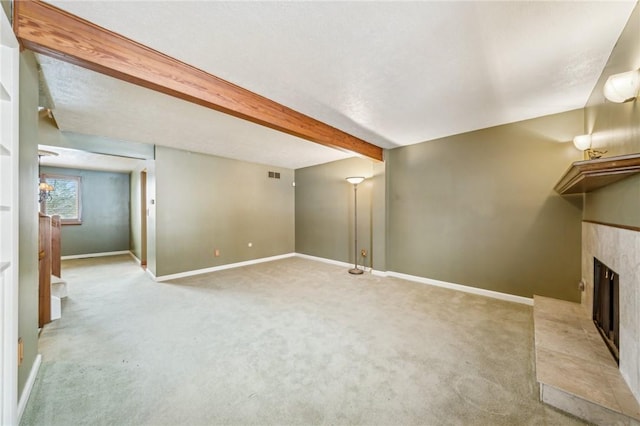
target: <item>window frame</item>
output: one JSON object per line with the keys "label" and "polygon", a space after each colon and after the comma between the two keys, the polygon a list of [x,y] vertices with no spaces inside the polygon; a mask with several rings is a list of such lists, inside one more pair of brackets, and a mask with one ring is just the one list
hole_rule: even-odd
{"label": "window frame", "polygon": [[[40,178],[45,180],[52,179],[75,181],[77,185],[76,199],[77,213],[77,218],[60,218],[62,225],[82,225],[82,177],[74,175],[63,175],[59,174],[41,173]],[[46,197],[40,205],[40,210],[43,214],[51,216],[51,215],[47,210],[47,201]],[[54,194],[55,192],[55,185],[54,187]]]}

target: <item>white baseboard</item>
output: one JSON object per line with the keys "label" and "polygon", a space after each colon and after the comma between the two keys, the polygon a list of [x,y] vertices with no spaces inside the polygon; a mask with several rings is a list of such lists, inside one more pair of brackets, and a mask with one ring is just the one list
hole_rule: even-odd
{"label": "white baseboard", "polygon": [[416,276],[390,271],[386,271],[387,276],[430,285],[464,292],[483,296],[532,306],[533,304],[533,299],[495,291],[447,282]]}
{"label": "white baseboard", "polygon": [[[375,276],[384,277],[393,277],[406,280],[459,291],[531,306],[533,305],[533,299],[489,290],[422,277],[389,271],[380,271],[369,268],[364,268],[365,271],[370,273]],[[146,271],[153,280],[159,282],[217,271],[245,266],[288,258],[295,257],[329,264],[346,268],[351,268],[353,264],[336,260],[318,257],[300,253],[290,253],[282,255],[274,256],[208,268],[161,276],[156,277],[148,268]]]}
{"label": "white baseboard", "polygon": [[23,415],[37,376],[42,360],[42,355],[38,354],[35,359],[21,395],[19,400],[18,407],[18,424],[19,424]]}
{"label": "white baseboard", "polygon": [[97,253],[93,253],[74,255],[61,256],[61,259],[64,260],[77,259],[97,257],[110,256],[126,254],[128,254],[131,252],[128,250],[124,250],[122,251],[105,252]]}
{"label": "white baseboard", "polygon": [[154,276],[147,268],[147,272],[152,276],[155,281],[159,282],[192,276],[229,269],[252,265],[267,262],[288,258],[295,256],[295,253],[288,253],[286,254],[273,256],[246,261],[223,265],[213,267],[167,275],[159,276]]}
{"label": "white baseboard", "polygon": [[139,265],[141,265],[141,261],[132,251],[128,251],[128,252],[135,262]]}
{"label": "white baseboard", "polygon": [[[416,276],[389,271],[380,271],[369,268],[365,268],[365,272],[371,272],[372,275],[382,277],[393,277],[415,282],[446,288],[479,295],[533,306],[533,299],[484,289],[457,284]],[[354,264],[298,253],[294,256],[301,258],[325,263],[342,267],[349,268]]]}
{"label": "white baseboard", "polygon": [[295,253],[295,257],[301,258],[304,259],[316,261],[337,266],[339,266],[347,268],[353,267],[353,264],[326,258],[323,258],[305,254],[299,253]]}
{"label": "white baseboard", "polygon": [[[352,268],[355,264],[341,261],[304,254],[300,253],[295,253],[295,257],[316,261],[346,268]],[[375,270],[369,267],[364,267],[364,272],[369,272],[373,275],[382,277],[386,276],[386,272],[380,271]]]}

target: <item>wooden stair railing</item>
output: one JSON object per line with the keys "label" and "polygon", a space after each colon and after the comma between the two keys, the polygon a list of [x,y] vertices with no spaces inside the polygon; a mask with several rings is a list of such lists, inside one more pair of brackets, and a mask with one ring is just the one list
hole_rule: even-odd
{"label": "wooden stair railing", "polygon": [[41,328],[46,324],[51,322],[51,217],[41,214],[39,216],[39,327]]}
{"label": "wooden stair railing", "polygon": [[50,216],[39,214],[39,327],[41,328],[52,320],[51,303],[51,275],[61,277],[61,220],[59,215]]}

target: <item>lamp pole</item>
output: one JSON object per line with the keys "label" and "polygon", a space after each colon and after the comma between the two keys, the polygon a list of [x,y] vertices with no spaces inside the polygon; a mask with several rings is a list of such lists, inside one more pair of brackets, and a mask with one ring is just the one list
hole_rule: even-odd
{"label": "lamp pole", "polygon": [[354,185],[354,268],[348,270],[350,274],[358,275],[363,274],[363,270],[358,268],[357,261],[357,254],[358,250],[357,239],[357,188],[358,184],[364,180],[364,177],[348,177],[347,180]]}

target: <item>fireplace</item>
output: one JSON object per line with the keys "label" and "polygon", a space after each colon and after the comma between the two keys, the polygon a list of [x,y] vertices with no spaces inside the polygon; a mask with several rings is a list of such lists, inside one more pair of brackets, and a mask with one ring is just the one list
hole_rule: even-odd
{"label": "fireplace", "polygon": [[[640,403],[640,247],[640,232],[633,230],[593,223],[583,222],[582,243],[582,276],[585,282],[585,289],[582,293],[582,304],[592,319],[595,309],[595,276],[594,258],[604,264],[609,270],[613,270],[618,293],[617,304],[614,308],[618,310],[619,370],[624,380],[632,391],[637,402]],[[605,277],[610,276],[605,270]]]}
{"label": "fireplace", "polygon": [[619,275],[598,259],[594,258],[594,282],[593,315],[594,322],[597,328],[615,359],[619,364],[619,338],[620,334],[619,319]]}

